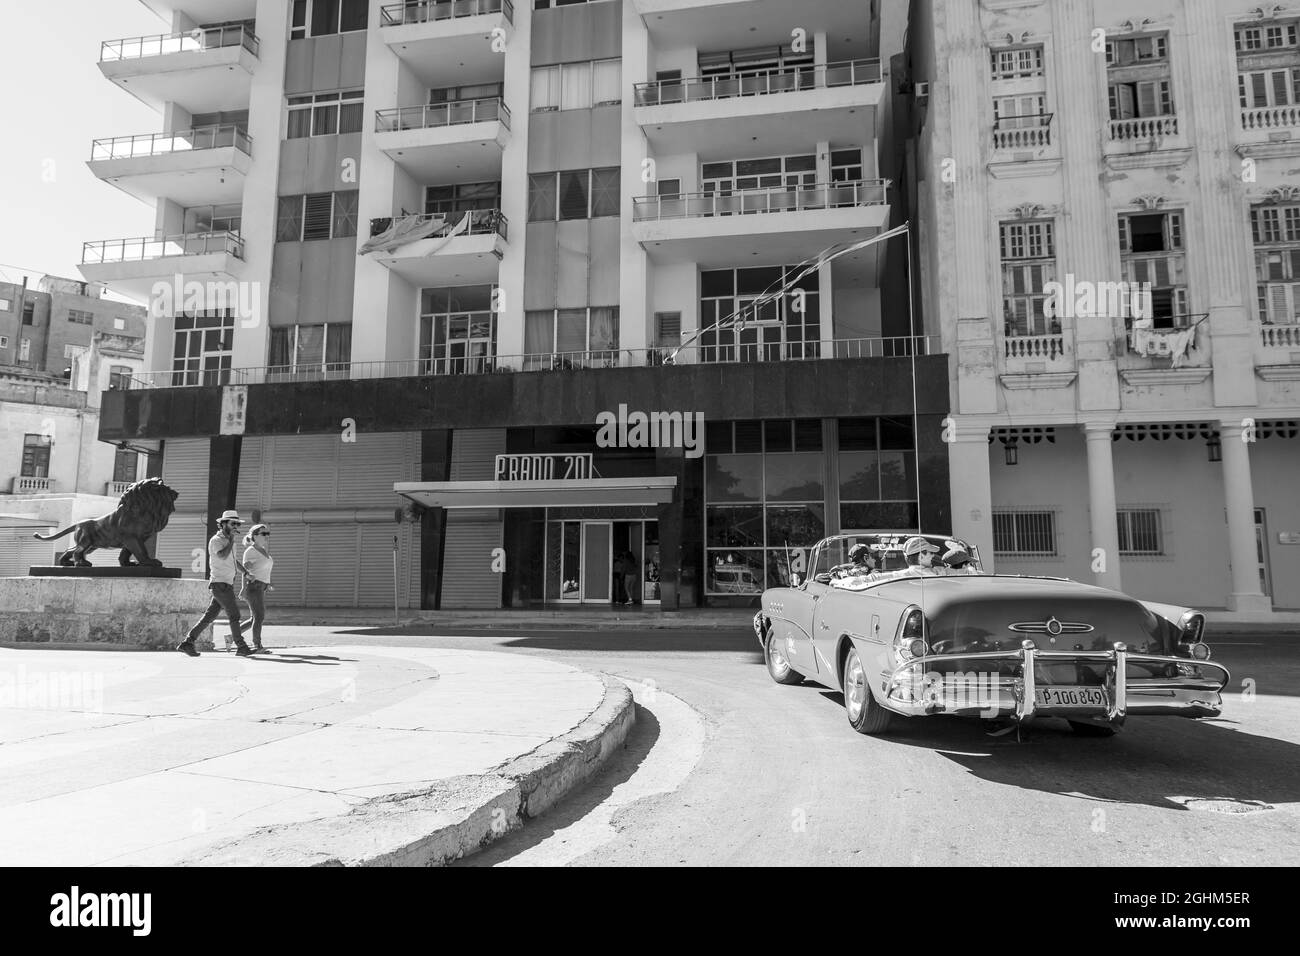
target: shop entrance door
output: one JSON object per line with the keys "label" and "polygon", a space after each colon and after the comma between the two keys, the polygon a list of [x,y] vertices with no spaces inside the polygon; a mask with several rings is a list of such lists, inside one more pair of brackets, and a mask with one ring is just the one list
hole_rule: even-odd
{"label": "shop entrance door", "polygon": [[610,604],[612,598],[611,584],[612,580],[612,527],[610,521],[582,521],[582,557],[581,562],[582,602]]}

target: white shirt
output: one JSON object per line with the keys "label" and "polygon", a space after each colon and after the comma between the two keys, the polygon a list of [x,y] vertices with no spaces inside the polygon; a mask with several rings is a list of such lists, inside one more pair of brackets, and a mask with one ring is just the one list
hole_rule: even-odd
{"label": "white shirt", "polygon": [[[234,584],[236,573],[236,555],[234,542],[223,534],[219,532],[210,539],[208,547],[210,560],[209,580],[214,583]],[[224,558],[217,553],[229,545],[230,549]]]}
{"label": "white shirt", "polygon": [[264,554],[256,548],[250,546],[244,553],[242,562],[248,571],[250,578],[267,584],[270,584],[273,565],[273,557]]}

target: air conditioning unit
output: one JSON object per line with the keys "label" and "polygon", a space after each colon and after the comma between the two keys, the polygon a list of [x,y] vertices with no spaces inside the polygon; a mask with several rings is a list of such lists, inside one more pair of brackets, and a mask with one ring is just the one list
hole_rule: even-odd
{"label": "air conditioning unit", "polygon": [[927,80],[915,83],[914,92],[915,98],[918,100],[928,99],[930,94],[930,84]]}

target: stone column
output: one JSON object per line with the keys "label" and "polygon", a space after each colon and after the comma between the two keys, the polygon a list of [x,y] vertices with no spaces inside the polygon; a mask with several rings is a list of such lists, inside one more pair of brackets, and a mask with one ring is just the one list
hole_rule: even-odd
{"label": "stone column", "polygon": [[949,435],[949,468],[952,510],[952,530],[954,535],[965,540],[978,548],[984,570],[994,571],[993,533],[992,529],[991,476],[989,462],[988,427],[961,422]]}
{"label": "stone column", "polygon": [[1231,579],[1231,591],[1228,598],[1228,608],[1233,611],[1272,612],[1271,600],[1261,592],[1259,579],[1252,482],[1247,441],[1243,440],[1244,428],[1239,420],[1220,423],[1225,508],[1228,528],[1228,543]]}
{"label": "stone column", "polygon": [[1090,565],[1105,569],[1093,572],[1096,585],[1121,591],[1116,498],[1113,463],[1113,423],[1101,423],[1091,422],[1084,425],[1086,441],[1089,488],[1091,547],[1094,552],[1099,548],[1102,554],[1089,556]]}

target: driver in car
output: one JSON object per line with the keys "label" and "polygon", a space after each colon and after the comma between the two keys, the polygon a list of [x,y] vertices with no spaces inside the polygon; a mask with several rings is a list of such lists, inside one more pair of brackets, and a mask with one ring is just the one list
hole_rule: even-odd
{"label": "driver in car", "polygon": [[849,552],[850,562],[832,568],[833,577],[848,577],[869,575],[877,571],[878,564],[868,545],[864,543],[860,543],[853,546]]}

